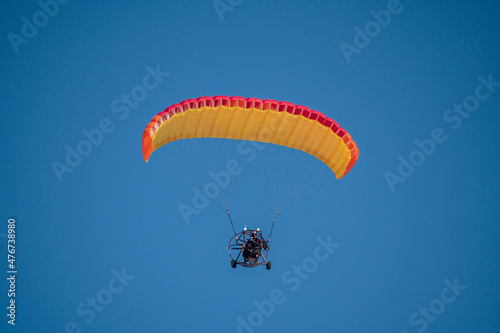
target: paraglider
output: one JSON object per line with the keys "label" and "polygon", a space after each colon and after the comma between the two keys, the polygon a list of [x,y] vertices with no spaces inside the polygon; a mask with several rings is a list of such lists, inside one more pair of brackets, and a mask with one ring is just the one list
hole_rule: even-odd
{"label": "paraglider", "polygon": [[[239,265],[245,267],[255,267],[259,265],[265,265],[268,270],[271,268],[271,261],[267,261],[267,256],[269,249],[268,241],[264,240],[262,233],[259,228],[255,230],[249,230],[245,228],[241,232],[232,237],[227,248],[228,248],[231,259],[231,265],[234,269]],[[232,249],[234,253],[238,253],[234,257],[231,253]]]}
{"label": "paraglider", "polygon": [[[351,136],[333,120],[321,113],[303,106],[272,100],[262,100],[255,98],[216,96],[187,100],[169,107],[154,117],[146,127],[142,139],[142,149],[144,160],[148,161],[154,151],[167,144],[183,139],[212,138],[249,141],[279,145],[306,152],[324,163],[335,175],[337,179],[344,177],[352,168],[358,159],[359,151]],[[237,234],[227,211],[234,233],[228,247],[232,266],[255,267],[264,263],[269,270],[271,265],[267,260],[270,239],[264,240],[260,229],[244,230]],[[236,251],[233,257],[231,250]],[[276,220],[276,213],[273,224]]]}
{"label": "paraglider", "polygon": [[267,257],[269,249],[269,244],[276,219],[276,214],[275,214],[270,234],[267,240],[264,239],[262,232],[259,228],[252,230],[248,230],[245,226],[241,232],[237,233],[235,232],[229,210],[227,210],[228,217],[234,232],[234,236],[231,238],[227,247],[231,261],[231,267],[235,268],[239,265],[245,267],[256,267],[260,265],[265,265],[267,270],[271,270],[271,261],[267,261]]}

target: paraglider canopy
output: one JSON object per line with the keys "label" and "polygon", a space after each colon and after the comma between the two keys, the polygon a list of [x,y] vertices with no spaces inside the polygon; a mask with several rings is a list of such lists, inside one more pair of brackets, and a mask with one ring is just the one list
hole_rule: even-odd
{"label": "paraglider canopy", "polygon": [[185,100],[178,104],[174,104],[153,118],[146,128],[143,134],[142,144],[143,158],[148,161],[153,151],[166,144],[180,139],[203,138],[221,138],[239,140],[255,141],[285,146],[303,151],[314,156],[326,164],[335,174],[338,179],[346,175],[357,161],[359,152],[357,147],[351,136],[334,121],[323,114],[305,107],[286,102],[278,102],[274,100],[262,100],[255,98],[216,96]]}

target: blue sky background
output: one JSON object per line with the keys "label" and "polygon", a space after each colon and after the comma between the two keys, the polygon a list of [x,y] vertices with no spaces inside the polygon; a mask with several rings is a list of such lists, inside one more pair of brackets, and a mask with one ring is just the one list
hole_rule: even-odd
{"label": "blue sky background", "polygon": [[[16,327],[7,324],[8,284],[4,277],[0,284],[1,332],[409,332],[500,332],[499,180],[498,173],[500,86],[479,90],[489,97],[480,101],[476,111],[460,123],[445,121],[446,111],[475,93],[479,76],[500,82],[498,2],[414,1],[402,0],[391,21],[347,62],[339,44],[355,45],[355,27],[362,29],[374,19],[370,12],[386,9],[390,1],[236,1],[220,0],[231,9],[219,15],[212,1],[72,1],[59,7],[58,11],[44,23],[40,5],[34,1],[4,4],[1,16],[1,141],[0,250],[2,276],[7,277],[7,218],[17,219]],[[193,183],[162,153],[154,155],[148,164],[141,157],[141,135],[150,119],[165,108],[184,99],[217,95],[253,97],[290,101],[323,112],[349,131],[360,149],[360,159],[346,178],[337,181],[327,172],[310,173],[310,183],[325,185],[301,197],[278,217],[270,253],[273,269],[231,269],[225,246],[233,233],[226,218],[212,202],[186,224],[177,206],[193,202]],[[267,150],[244,168],[230,208],[237,229],[247,225],[269,231],[273,212],[258,171],[272,155]],[[111,130],[60,182],[51,164],[65,162],[67,145],[73,149],[85,138],[81,131],[96,129],[103,120]],[[399,156],[408,159],[418,148],[414,141],[429,139],[436,128],[447,138],[407,177],[390,188],[386,173],[398,174]],[[110,105],[123,95],[142,85],[149,68],[170,73],[136,105],[116,114]],[[15,51],[8,34],[22,35],[23,17],[32,23],[34,14],[42,26]],[[314,259],[319,238],[335,243],[337,247],[323,262]],[[228,161],[209,148],[204,152],[224,165]],[[95,309],[85,303],[93,298],[100,300]],[[310,273],[295,273],[303,264]],[[461,286],[452,293],[448,284]],[[285,160],[296,155],[285,152]]]}

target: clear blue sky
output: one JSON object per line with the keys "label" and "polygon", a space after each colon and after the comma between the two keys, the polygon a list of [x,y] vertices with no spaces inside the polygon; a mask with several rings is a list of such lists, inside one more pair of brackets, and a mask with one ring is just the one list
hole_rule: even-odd
{"label": "clear blue sky", "polygon": [[[216,10],[213,1],[70,1],[64,4],[41,0],[4,4],[1,16],[1,123],[0,265],[3,277],[0,286],[0,332],[395,332],[500,332],[500,251],[498,154],[500,146],[500,40],[497,2],[415,1],[254,1],[220,0]],[[339,181],[327,172],[310,173],[305,184],[324,184],[293,203],[278,218],[269,255],[273,269],[231,269],[225,248],[233,232],[226,218],[212,202],[186,224],[179,210],[180,203],[193,204],[193,186],[181,163],[171,163],[170,152],[157,154],[146,164],[141,155],[141,135],[150,119],[165,108],[184,99],[219,95],[254,97],[287,101],[321,111],[345,127],[359,146],[360,158],[350,173]],[[259,180],[261,168],[276,155],[267,149],[244,167],[230,206],[236,227],[261,227],[267,235],[272,221],[272,206]],[[7,324],[7,219],[16,218],[16,326]],[[209,144],[203,152],[225,165],[227,157]],[[280,162],[302,158],[286,150]],[[80,151],[87,156],[67,158],[68,150]],[[207,166],[200,169],[206,173],[220,170]]]}

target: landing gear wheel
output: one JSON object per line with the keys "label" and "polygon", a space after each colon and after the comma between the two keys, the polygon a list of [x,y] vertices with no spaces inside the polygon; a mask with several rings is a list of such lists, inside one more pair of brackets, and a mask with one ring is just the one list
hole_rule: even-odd
{"label": "landing gear wheel", "polygon": [[269,260],[266,264],[266,269],[269,270],[271,269],[271,266],[272,264]]}
{"label": "landing gear wheel", "polygon": [[231,261],[231,266],[232,268],[236,268],[237,264],[235,260],[233,258]]}

